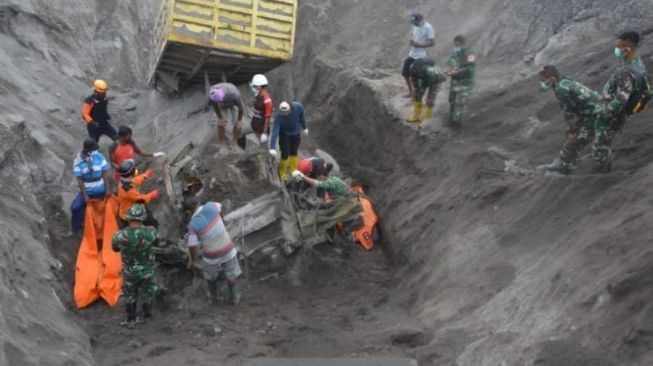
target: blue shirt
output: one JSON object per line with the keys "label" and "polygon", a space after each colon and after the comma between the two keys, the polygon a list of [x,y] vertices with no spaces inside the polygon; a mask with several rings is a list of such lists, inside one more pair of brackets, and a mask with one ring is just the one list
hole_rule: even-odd
{"label": "blue shirt", "polygon": [[73,165],[73,173],[75,177],[80,178],[84,181],[84,186],[87,194],[93,196],[104,195],[106,191],[106,187],[103,177],[104,172],[108,171],[110,167],[104,156],[98,151],[94,151],[84,158],[80,154],[75,159]]}
{"label": "blue shirt", "polygon": [[276,148],[277,140],[280,133],[286,136],[296,136],[303,130],[307,128],[307,127],[304,115],[304,109],[301,103],[295,101],[292,102],[291,113],[286,116],[282,115],[280,111],[276,113],[270,137],[270,148],[272,149]]}

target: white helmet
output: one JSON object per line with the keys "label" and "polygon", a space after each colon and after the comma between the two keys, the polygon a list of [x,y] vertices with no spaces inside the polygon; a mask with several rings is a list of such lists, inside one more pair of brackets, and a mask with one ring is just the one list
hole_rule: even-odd
{"label": "white helmet", "polygon": [[251,83],[252,86],[259,86],[257,87],[268,85],[268,81],[266,77],[264,75],[260,74],[255,74],[257,75],[254,75],[252,80]]}

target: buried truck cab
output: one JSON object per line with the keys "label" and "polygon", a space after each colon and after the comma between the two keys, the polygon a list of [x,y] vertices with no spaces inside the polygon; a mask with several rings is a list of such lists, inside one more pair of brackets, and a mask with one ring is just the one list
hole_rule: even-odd
{"label": "buried truck cab", "polygon": [[154,52],[149,73],[149,82],[152,84],[161,82],[171,89],[177,91],[189,85],[205,82],[209,79],[218,80],[227,80],[235,84],[249,81],[254,74],[264,73],[275,68],[291,59],[293,50],[297,5],[297,0],[163,0],[162,8],[156,23],[154,38]]}

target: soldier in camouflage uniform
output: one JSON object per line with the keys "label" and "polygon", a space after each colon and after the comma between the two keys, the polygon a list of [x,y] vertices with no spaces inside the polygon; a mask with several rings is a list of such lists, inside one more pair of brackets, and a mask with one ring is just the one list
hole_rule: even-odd
{"label": "soldier in camouflage uniform", "polygon": [[604,120],[603,111],[603,104],[598,93],[586,86],[576,81],[560,75],[556,67],[548,64],[539,71],[540,87],[541,91],[553,90],[564,112],[564,116],[568,126],[566,132],[566,141],[561,151],[559,160],[543,167],[548,170],[561,172],[565,174],[569,173],[574,166],[579,152],[594,139],[594,127],[596,123]]}
{"label": "soldier in camouflage uniform", "polygon": [[[413,113],[408,122],[418,122],[425,121],[431,118],[433,114],[433,109],[435,100],[442,84],[447,79],[443,71],[437,66],[433,60],[423,59],[418,59],[411,65],[410,72],[414,89],[414,108]],[[423,98],[426,94],[426,102],[425,100],[426,109],[424,115],[421,114]]]}
{"label": "soldier in camouflage uniform", "polygon": [[122,270],[122,292],[126,302],[127,319],[124,323],[130,330],[136,325],[137,297],[141,300],[143,311],[144,322],[148,321],[152,314],[152,304],[155,296],[156,286],[154,279],[155,265],[155,256],[152,249],[156,234],[153,227],[144,227],[142,222],[147,218],[147,212],[142,204],[134,204],[129,210],[126,216],[128,227],[115,233],[112,239],[112,249],[117,252],[121,252],[123,265]]}
{"label": "soldier in camouflage uniform", "polygon": [[640,83],[644,82],[643,78],[646,74],[646,70],[641,58],[637,53],[640,37],[637,32],[630,31],[621,33],[617,38],[617,42],[614,51],[615,56],[619,60],[619,64],[609,80],[603,88],[603,99],[605,103],[606,118],[595,126],[597,143],[593,148],[592,154],[597,164],[596,172],[606,172],[610,170],[612,157],[611,144],[615,135],[623,126],[628,116],[634,112],[631,104],[633,93],[641,88]]}
{"label": "soldier in camouflage uniform", "polygon": [[452,54],[448,59],[446,63],[447,67],[445,71],[445,75],[451,77],[451,82],[449,99],[450,105],[450,114],[448,123],[446,125],[453,128],[460,128],[468,96],[474,86],[475,80],[476,56],[472,48],[465,45],[466,43],[465,37],[461,35],[457,35],[454,39],[454,49]]}

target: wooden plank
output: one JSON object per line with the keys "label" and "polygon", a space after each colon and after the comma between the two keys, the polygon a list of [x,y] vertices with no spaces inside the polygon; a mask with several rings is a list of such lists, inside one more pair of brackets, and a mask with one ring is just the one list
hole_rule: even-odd
{"label": "wooden plank", "polygon": [[256,46],[256,42],[257,34],[256,32],[257,28],[258,0],[254,0],[252,1],[251,18],[251,24],[250,29],[251,27],[250,38],[250,44],[249,44],[251,48],[255,48]]}
{"label": "wooden plank", "polygon": [[195,66],[189,74],[182,83],[181,86],[184,87],[201,69],[204,65],[206,60],[210,53],[210,51],[206,50],[205,49],[202,56]]}
{"label": "wooden plank", "polygon": [[288,51],[277,51],[269,50],[253,49],[248,46],[243,46],[230,44],[223,42],[215,42],[173,33],[168,36],[168,40],[171,41],[189,44],[193,44],[198,46],[226,50],[257,56],[266,56],[275,59],[288,60],[290,52]]}

